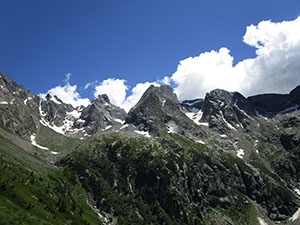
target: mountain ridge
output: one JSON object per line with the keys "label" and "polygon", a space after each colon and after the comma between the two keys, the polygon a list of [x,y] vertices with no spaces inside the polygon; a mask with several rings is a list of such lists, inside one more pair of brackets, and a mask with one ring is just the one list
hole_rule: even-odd
{"label": "mountain ridge", "polygon": [[[107,95],[101,95],[96,98],[86,107],[75,107],[64,103],[55,96],[48,95],[42,99],[25,90],[3,74],[0,74],[0,169],[0,200],[5,202],[23,215],[26,220],[42,218],[45,223],[64,223],[68,221],[74,224],[125,224],[259,224],[263,221],[268,224],[293,224],[299,220],[300,194],[300,114],[299,109],[300,85],[285,95],[271,94],[259,95],[246,98],[239,93],[216,89],[206,94],[205,99],[187,100],[180,103],[170,86],[163,85],[159,87],[150,86],[136,105],[127,113],[118,107],[111,104]],[[43,201],[41,193],[51,192],[48,203]],[[21,189],[26,190],[33,199],[23,197]],[[8,219],[8,215],[0,214],[0,220]],[[43,211],[36,213],[36,205]],[[9,214],[13,219],[19,216]],[[27,222],[32,225],[38,222]],[[29,186],[27,180],[31,180]]]}
{"label": "mountain ridge", "polygon": [[[172,113],[176,111],[181,118],[176,120],[178,124],[182,122],[189,124],[183,116],[178,110],[180,105],[186,110],[190,112],[194,109],[194,114],[189,114],[185,113],[191,120],[193,117],[198,118],[197,125],[206,123],[210,128],[219,127],[224,133],[224,127],[234,128],[231,124],[226,122],[226,117],[236,123],[241,123],[245,112],[251,115],[256,115],[273,116],[280,113],[290,112],[299,109],[300,89],[299,85],[288,94],[266,94],[251,96],[246,98],[237,92],[229,92],[220,89],[216,89],[206,94],[205,99],[189,100],[185,100],[180,104],[170,86],[163,85],[158,88],[152,85],[144,94],[140,99],[146,98],[148,92],[151,96],[147,99],[152,99],[157,96],[157,103],[167,107],[173,104],[168,113],[163,116],[165,121],[159,121],[165,123],[171,120],[171,125],[174,120]],[[27,103],[31,106],[31,110],[36,111],[36,103],[39,102],[39,112],[42,124],[49,127],[57,132],[70,136],[84,138],[105,129],[113,124],[112,120],[116,120],[122,123],[125,121],[129,124],[138,125],[140,131],[150,131],[156,135],[160,133],[158,128],[153,129],[153,125],[150,126],[148,122],[140,120],[146,116],[141,112],[135,112],[137,107],[142,104],[141,100],[131,109],[127,115],[124,110],[111,104],[107,95],[99,96],[94,99],[87,107],[80,107],[74,108],[72,105],[64,103],[56,96],[47,95],[44,100],[33,95],[31,91],[26,92],[22,86],[18,86],[15,82],[8,78],[5,74],[1,73],[3,83],[1,87],[7,86],[9,93],[18,93],[27,109]],[[2,105],[13,103],[15,97],[2,91]],[[220,107],[214,108],[212,101],[218,101],[221,104],[226,103],[226,107],[231,107],[231,113],[220,110]],[[153,114],[159,114],[161,110],[167,111],[160,106]],[[223,126],[221,126],[217,117],[221,117]],[[190,103],[186,105],[186,102],[196,102],[198,106]],[[180,125],[178,129],[182,132],[181,126],[186,127],[186,125]],[[148,117],[154,116],[149,111]],[[236,108],[243,110],[240,114]],[[34,105],[29,103],[34,99]],[[239,114],[234,119],[233,114]],[[159,93],[152,93],[160,89]],[[4,119],[2,118],[2,125],[4,125]],[[173,129],[170,124],[168,129]],[[153,108],[154,104],[150,107],[146,107]],[[37,125],[37,121],[33,122]]]}

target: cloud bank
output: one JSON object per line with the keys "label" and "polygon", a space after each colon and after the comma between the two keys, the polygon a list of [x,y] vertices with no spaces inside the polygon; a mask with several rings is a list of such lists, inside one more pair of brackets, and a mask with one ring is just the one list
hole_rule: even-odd
{"label": "cloud bank", "polygon": [[132,90],[130,95],[125,99],[124,100],[122,104],[120,105],[119,106],[125,109],[126,112],[128,112],[139,100],[142,97],[143,93],[152,85],[157,86],[161,85],[156,82],[146,82],[144,83],[138,83]]}
{"label": "cloud bank", "polygon": [[102,81],[99,85],[95,87],[94,97],[96,97],[99,95],[103,94],[107,94],[111,102],[112,103],[118,106],[121,106],[122,102],[125,100],[126,96],[126,92],[128,88],[125,84],[126,81],[125,80],[110,78],[109,79]]}
{"label": "cloud bank", "polygon": [[126,91],[130,89],[129,88],[126,84],[125,86],[126,80],[114,79],[115,78],[110,78],[101,82],[100,85],[96,86],[95,89],[94,96],[96,97],[101,94],[107,94],[112,104],[116,105],[124,109],[128,112],[139,100],[144,92],[149,88],[151,84],[158,86],[159,84],[155,82],[151,82],[139,83],[133,88],[132,87],[131,93],[130,95],[126,97]]}
{"label": "cloud bank", "polygon": [[41,93],[40,92],[39,97],[44,98],[48,94],[55,96],[55,95],[65,103],[70,104],[74,107],[82,106],[80,105],[86,106],[90,104],[90,100],[87,98],[81,98],[79,93],[77,91],[77,85],[70,85],[69,81],[70,81],[71,74],[69,73],[65,75],[66,77],[65,82],[67,83],[63,86],[57,86],[47,91],[47,93]]}
{"label": "cloud bank", "polygon": [[[94,96],[96,97],[100,94],[107,94],[111,102],[116,105],[123,108],[127,111],[136,104],[142,95],[151,84],[158,86],[161,84],[171,84],[175,87],[174,90],[180,100],[200,98],[204,97],[206,93],[216,88],[220,88],[230,91],[237,91],[246,96],[257,94],[270,92],[281,93],[287,93],[300,83],[300,16],[292,21],[275,22],[269,21],[263,21],[256,25],[251,25],[246,28],[246,32],[243,37],[243,42],[252,47],[256,48],[256,57],[243,60],[234,65],[234,57],[230,54],[230,50],[225,47],[207,52],[202,53],[198,56],[190,57],[179,62],[177,69],[170,77],[166,76],[161,80],[154,82],[139,83],[133,88],[128,87],[124,79],[109,78],[99,83],[95,82],[86,84],[84,89],[94,86]],[[49,90],[47,93],[58,96],[61,100],[74,106],[82,105],[86,105],[90,103],[89,99],[81,98],[79,93],[76,90],[77,86],[69,84],[71,74],[66,74],[66,86],[58,86]]]}
{"label": "cloud bank", "polygon": [[180,62],[175,73],[171,77],[172,81],[176,84],[175,91],[180,100],[204,97],[206,93],[216,88],[221,88],[230,91],[238,91],[245,95],[250,95],[269,92],[286,93],[292,89],[298,84],[300,84],[300,16],[296,20],[280,22],[276,23],[271,21],[263,21],[256,25],[251,25],[247,27],[243,40],[245,44],[256,48],[256,57],[251,59],[246,59],[233,66],[234,57],[230,55],[230,51],[226,48],[221,48],[217,51],[213,51],[202,53],[198,56],[185,59]]}

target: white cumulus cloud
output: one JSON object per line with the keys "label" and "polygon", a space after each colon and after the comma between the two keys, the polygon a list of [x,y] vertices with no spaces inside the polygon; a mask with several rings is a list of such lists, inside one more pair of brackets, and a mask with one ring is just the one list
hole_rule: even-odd
{"label": "white cumulus cloud", "polygon": [[43,98],[48,94],[55,96],[55,95],[65,103],[70,104],[74,107],[82,106],[80,105],[87,106],[89,103],[90,105],[90,100],[87,98],[81,98],[79,93],[77,91],[77,85],[70,85],[69,81],[70,79],[71,74],[69,73],[67,74],[66,75],[66,84],[63,86],[57,86],[47,91],[47,93],[41,93],[38,95],[42,98]]}
{"label": "white cumulus cloud", "polygon": [[[84,90],[95,86],[94,95],[96,97],[100,94],[107,94],[112,103],[124,109],[128,112],[138,101],[151,84],[158,86],[161,84],[170,84],[172,81],[175,85],[174,90],[180,100],[193,99],[205,96],[206,93],[216,88],[220,88],[230,91],[238,91],[247,96],[257,94],[270,92],[281,93],[287,93],[300,83],[300,17],[292,21],[275,22],[269,21],[263,21],[255,25],[248,26],[243,37],[243,42],[252,47],[256,48],[256,56],[239,62],[235,65],[233,64],[234,58],[230,53],[229,49],[225,47],[207,52],[202,53],[194,57],[190,57],[179,62],[176,72],[169,77],[167,76],[160,80],[153,82],[138,83],[135,87],[130,88],[125,84],[127,80],[111,78],[104,80],[100,83],[94,82],[85,84]],[[90,103],[89,99],[81,98],[79,93],[76,90],[78,86],[69,84],[71,74],[66,74],[66,86],[58,86],[49,90],[46,94],[57,95],[61,100],[74,106],[82,105],[86,105]]]}
{"label": "white cumulus cloud", "polygon": [[170,78],[176,83],[175,91],[180,100],[204,97],[205,93],[217,88],[221,88],[230,91],[238,91],[245,95],[250,95],[269,92],[286,93],[296,86],[300,84],[300,17],[295,20],[279,22],[263,21],[256,25],[249,25],[243,38],[244,43],[257,49],[255,58],[250,59],[246,59],[233,66],[233,56],[230,55],[230,51],[226,48],[221,48],[217,51],[213,51],[202,53],[198,56],[185,59],[180,62],[175,73]]}
{"label": "white cumulus cloud", "polygon": [[122,104],[126,97],[126,91],[128,88],[125,84],[126,81],[125,80],[110,78],[105,80],[104,80],[98,85],[95,88],[94,96],[96,97],[99,95],[103,94],[107,94],[112,104],[119,106]]}
{"label": "white cumulus cloud", "polygon": [[133,88],[131,92],[132,92],[131,95],[130,95],[123,101],[121,105],[118,105],[123,108],[124,108],[127,113],[138,101],[139,101],[143,94],[151,85],[158,86],[159,86],[159,84],[155,82],[146,82],[144,83],[139,83]]}
{"label": "white cumulus cloud", "polygon": [[203,53],[196,57],[190,57],[184,60],[180,61],[176,72],[172,75],[172,79],[178,86],[174,89],[180,100],[196,98],[204,96],[206,92],[211,90],[215,88],[220,88],[225,89],[230,91],[235,90],[239,87],[241,82],[239,77],[234,73],[233,68],[233,58],[227,48],[222,48],[218,51],[214,51],[208,52]]}
{"label": "white cumulus cloud", "polygon": [[252,94],[264,92],[277,92],[284,93],[288,92],[297,85],[300,85],[300,16],[298,18],[292,21],[285,21],[276,23],[269,21],[262,21],[256,26],[252,25],[247,27],[247,29],[243,39],[246,44],[257,48],[256,55],[258,56],[254,59],[246,60],[239,65],[245,72],[250,79],[251,77],[251,85],[244,91],[248,94]]}
{"label": "white cumulus cloud", "polygon": [[[112,104],[113,104],[122,108],[127,112],[137,103],[145,91],[152,85],[158,86],[161,85],[157,82],[151,82],[139,83],[134,87],[130,90],[130,94],[128,96],[126,93],[129,88],[126,84],[126,80],[113,78],[109,78],[104,80],[97,85],[98,81],[88,83],[84,86],[84,90],[89,88],[93,85],[95,87],[94,92],[94,97],[103,94],[107,94]],[[39,96],[44,99],[47,94],[56,96],[66,103],[71,104],[75,107],[82,105],[87,106],[91,101],[87,98],[81,98],[79,93],[77,91],[77,85],[70,85],[69,81],[72,74],[66,74],[65,85],[52,88],[45,93],[40,93]],[[169,80],[165,77],[165,81]]]}
{"label": "white cumulus cloud", "polygon": [[133,88],[131,90],[131,94],[127,96],[126,91],[130,88],[126,85],[125,84],[126,80],[115,79],[113,78],[109,78],[105,80],[104,80],[97,86],[95,88],[94,96],[96,97],[101,94],[107,94],[112,104],[113,104],[122,108],[127,112],[138,102],[142,95],[150,86],[152,84],[156,86],[159,86],[159,84],[155,82],[151,82],[139,83]]}
{"label": "white cumulus cloud", "polygon": [[95,81],[93,82],[89,82],[84,86],[84,90],[85,90],[96,85],[98,82],[99,81]]}

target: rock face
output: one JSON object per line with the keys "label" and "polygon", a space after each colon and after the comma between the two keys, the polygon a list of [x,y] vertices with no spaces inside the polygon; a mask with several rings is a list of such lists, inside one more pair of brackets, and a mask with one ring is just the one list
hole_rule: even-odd
{"label": "rock face", "polygon": [[216,89],[206,94],[204,102],[202,106],[203,114],[201,121],[209,123],[209,127],[219,131],[219,132],[224,133],[228,130],[235,130],[241,127],[245,127],[246,129],[248,116],[254,113],[253,105],[250,104],[245,97],[240,94],[236,92],[231,93],[220,89]]}
{"label": "rock face", "polygon": [[88,134],[94,134],[104,129],[109,126],[113,125],[114,121],[118,120],[121,121],[125,121],[126,113],[124,110],[118,107],[111,104],[109,100],[107,95],[103,94],[94,99],[92,103],[90,105],[83,109],[80,118],[81,119],[85,121],[83,125],[85,128]]}
{"label": "rock face", "polygon": [[64,125],[64,121],[67,116],[67,113],[74,111],[74,109],[72,105],[63,103],[57,96],[51,96],[49,93],[44,100],[41,100],[40,105],[40,113],[45,116],[42,117],[49,123],[58,127],[60,127]]}
{"label": "rock face", "polygon": [[40,113],[42,117],[42,124],[48,126],[56,131],[68,136],[75,137],[83,138],[94,134],[105,129],[106,127],[111,126],[117,121],[124,121],[126,114],[124,110],[118,107],[111,104],[107,96],[108,95],[100,95],[94,99],[92,103],[86,107],[80,107],[74,108],[72,105],[63,103],[61,100],[54,96],[47,95],[45,100],[41,101]]}
{"label": "rock face", "polygon": [[[163,139],[163,145],[159,142],[153,140],[151,144],[144,140],[133,141],[116,136],[104,136],[105,142],[90,142],[90,145],[84,144],[79,147],[77,151],[60,161],[59,165],[74,171],[83,186],[90,191],[96,202],[97,207],[112,217],[117,216],[121,220],[128,220],[127,214],[114,211],[114,199],[124,199],[129,208],[139,212],[138,223],[146,223],[153,214],[157,216],[152,223],[169,224],[201,224],[204,218],[210,219],[216,224],[224,224],[224,220],[230,222],[230,217],[225,217],[219,221],[214,213],[206,209],[210,208],[221,209],[224,215],[234,215],[232,224],[256,224],[256,215],[253,203],[263,206],[272,220],[281,221],[288,219],[297,209],[297,200],[285,187],[280,185],[266,174],[259,171],[253,167],[225,152],[213,154],[190,140],[178,139],[177,134]],[[104,182],[106,186],[105,193],[98,189]],[[147,211],[141,210],[140,206],[149,207]],[[108,168],[114,164],[114,171]],[[96,168],[102,167],[100,171]],[[128,194],[132,197],[127,198]],[[188,146],[184,147],[183,143]]]}
{"label": "rock face", "polygon": [[4,74],[0,72],[0,126],[5,127],[10,130],[19,135],[24,136],[36,131],[39,119],[37,115],[38,113],[39,98],[35,96],[31,91],[25,91],[23,87],[18,85]]}
{"label": "rock face", "polygon": [[[239,130],[242,128],[249,131],[250,127],[249,126],[251,122],[249,119],[256,116],[275,117],[274,116],[292,112],[299,109],[300,87],[298,86],[288,94],[265,94],[253,96],[246,98],[237,92],[228,92],[224,90],[217,89],[207,93],[204,100],[198,99],[190,101],[185,101],[181,104],[184,108],[191,112],[193,111],[198,123],[207,123],[209,127],[221,133],[225,133],[229,130]],[[198,104],[193,104],[194,101]]]}
{"label": "rock face", "polygon": [[[159,136],[167,132],[171,129],[175,132],[185,134],[183,133],[188,133],[197,132],[194,123],[186,117],[178,100],[176,96],[169,85],[163,85],[159,87],[156,87],[152,85],[143,95],[139,101],[129,112],[126,118],[126,123],[132,124],[138,127],[138,129],[144,131],[148,131],[155,136]],[[198,129],[198,132],[201,132],[201,129]]]}

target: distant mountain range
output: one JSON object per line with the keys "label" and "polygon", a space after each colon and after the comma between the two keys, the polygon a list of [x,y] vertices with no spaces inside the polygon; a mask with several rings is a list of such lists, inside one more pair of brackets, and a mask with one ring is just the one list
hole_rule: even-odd
{"label": "distant mountain range", "polygon": [[159,87],[151,86],[143,95],[139,101],[128,113],[111,103],[107,95],[100,95],[86,107],[81,106],[76,108],[63,102],[56,96],[48,95],[42,99],[27,91],[4,74],[0,74],[0,224],[51,224],[227,224],[296,224],[300,220],[300,85],[287,94],[262,94],[246,98],[239,93],[216,89],[206,94],[204,99],[187,100],[180,103],[169,85],[163,85]]}

